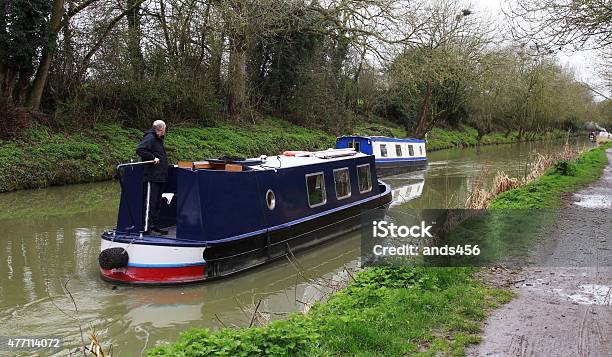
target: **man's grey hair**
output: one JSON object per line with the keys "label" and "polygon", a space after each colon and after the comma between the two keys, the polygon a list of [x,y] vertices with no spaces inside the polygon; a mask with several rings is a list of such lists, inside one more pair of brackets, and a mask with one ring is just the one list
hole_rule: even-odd
{"label": "man's grey hair", "polygon": [[165,122],[161,120],[157,120],[153,122],[153,128],[157,130],[160,129],[165,128],[166,126]]}

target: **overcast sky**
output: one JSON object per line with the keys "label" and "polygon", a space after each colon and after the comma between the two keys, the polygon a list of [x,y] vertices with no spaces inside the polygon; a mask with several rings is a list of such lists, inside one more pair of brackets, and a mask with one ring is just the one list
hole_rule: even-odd
{"label": "overcast sky", "polygon": [[[587,83],[605,92],[597,74],[597,54],[593,51],[581,51],[577,52],[563,51],[557,55],[562,65],[568,66],[574,69],[577,79]],[[482,12],[490,14],[492,19],[499,23],[506,21],[502,9],[502,5],[507,0],[470,0],[473,6],[473,10],[478,13]],[[611,94],[608,92],[608,96]]]}

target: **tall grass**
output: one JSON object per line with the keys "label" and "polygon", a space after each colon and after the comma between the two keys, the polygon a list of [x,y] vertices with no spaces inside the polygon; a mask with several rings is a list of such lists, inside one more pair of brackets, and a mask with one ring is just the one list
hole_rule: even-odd
{"label": "tall grass", "polygon": [[605,150],[612,147],[612,142],[594,149],[587,151],[569,148],[567,144],[563,151],[550,155],[538,155],[529,174],[520,178],[511,178],[502,171],[497,174],[491,187],[485,188],[483,184],[484,180],[477,180],[467,201],[466,206],[473,209],[488,208],[550,208],[560,205],[563,193],[574,191],[580,187],[593,182],[599,178],[608,162]]}
{"label": "tall grass", "polygon": [[572,161],[580,154],[584,151],[584,148],[580,149],[571,147],[567,142],[562,151],[546,155],[537,154],[536,159],[531,165],[530,173],[520,178],[513,178],[502,171],[498,172],[494,178],[491,188],[484,188],[484,175],[482,174],[472,187],[471,193],[466,202],[466,207],[472,209],[483,209],[488,207],[491,200],[503,193],[527,185],[546,173],[555,163]]}

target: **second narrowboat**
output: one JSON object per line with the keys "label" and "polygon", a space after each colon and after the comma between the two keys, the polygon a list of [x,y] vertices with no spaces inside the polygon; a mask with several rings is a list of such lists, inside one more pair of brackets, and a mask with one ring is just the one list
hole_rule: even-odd
{"label": "second narrowboat", "polygon": [[359,152],[375,156],[375,159],[378,175],[383,176],[392,175],[404,172],[423,169],[427,166],[426,141],[421,139],[407,138],[393,138],[381,136],[343,136],[336,139],[336,148],[340,149],[347,148],[352,148]]}

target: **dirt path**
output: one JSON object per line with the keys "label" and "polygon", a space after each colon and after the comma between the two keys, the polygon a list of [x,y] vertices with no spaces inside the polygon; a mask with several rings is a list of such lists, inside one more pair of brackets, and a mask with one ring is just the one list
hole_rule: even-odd
{"label": "dirt path", "polygon": [[470,356],[612,356],[612,148],[607,152],[609,163],[602,178],[590,186],[569,196],[567,207],[560,211],[553,231],[548,240],[542,244],[537,253],[542,266],[538,268],[530,267],[502,274],[511,285],[518,297],[494,312],[485,323],[481,344],[474,346],[466,352]]}

